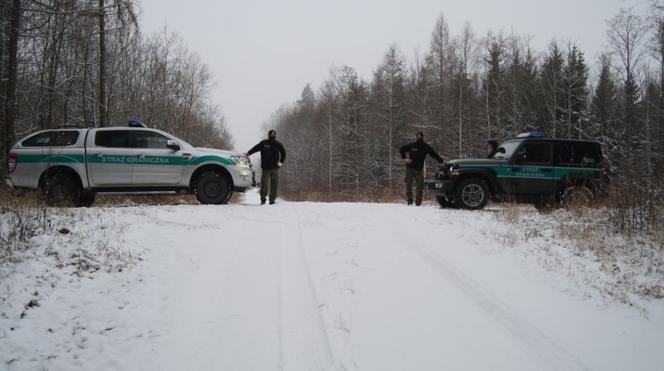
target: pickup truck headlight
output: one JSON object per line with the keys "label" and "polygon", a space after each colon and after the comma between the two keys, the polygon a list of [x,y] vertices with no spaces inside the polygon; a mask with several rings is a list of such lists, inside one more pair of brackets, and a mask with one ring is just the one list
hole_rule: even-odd
{"label": "pickup truck headlight", "polygon": [[244,155],[245,154],[241,154],[239,155],[235,155],[231,156],[232,159],[239,164],[246,165],[248,166],[250,164],[248,156]]}

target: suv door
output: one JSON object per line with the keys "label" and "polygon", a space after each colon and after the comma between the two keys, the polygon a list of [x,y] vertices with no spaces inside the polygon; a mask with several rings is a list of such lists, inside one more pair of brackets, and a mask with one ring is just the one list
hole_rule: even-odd
{"label": "suv door", "polygon": [[553,169],[553,149],[552,144],[548,142],[532,141],[524,141],[515,153],[511,161],[514,186],[515,192],[521,195],[546,195],[554,193],[556,186]]}
{"label": "suv door", "polygon": [[123,129],[98,129],[94,131],[94,144],[88,147],[87,152],[87,161],[88,177],[92,187],[121,186],[130,186],[133,181],[132,176],[133,166],[132,164],[135,154],[129,143],[129,130]]}
{"label": "suv door", "polygon": [[135,162],[133,171],[134,185],[139,186],[151,186],[174,185],[181,183],[183,169],[183,157],[181,149],[175,150],[167,147],[168,140],[173,140],[158,132],[150,130],[132,130],[130,136],[130,142],[135,149],[137,158]]}

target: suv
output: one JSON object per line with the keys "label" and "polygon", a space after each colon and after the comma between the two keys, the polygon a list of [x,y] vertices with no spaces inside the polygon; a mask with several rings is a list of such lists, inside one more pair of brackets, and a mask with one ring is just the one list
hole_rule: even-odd
{"label": "suv", "polygon": [[39,189],[50,205],[65,205],[88,206],[94,202],[95,194],[102,192],[125,193],[161,193],[186,192],[195,194],[199,202],[206,204],[226,204],[234,191],[244,192],[255,184],[254,174],[250,160],[245,155],[222,150],[194,147],[183,140],[163,131],[144,127],[142,123],[137,127],[123,127],[80,129],[71,128],[44,130],[33,134],[21,140],[12,147],[8,156],[8,175],[5,182],[12,188]]}
{"label": "suv", "polygon": [[608,183],[608,174],[603,167],[603,158],[600,144],[595,141],[569,140],[545,138],[542,132],[521,133],[517,138],[504,142],[492,157],[485,159],[457,159],[440,166],[435,178],[426,182],[428,189],[433,190],[441,207],[457,207],[467,209],[483,209],[490,199],[494,201],[510,200],[534,203],[539,206],[553,200],[566,205],[573,203],[586,203],[593,199],[605,194]]}

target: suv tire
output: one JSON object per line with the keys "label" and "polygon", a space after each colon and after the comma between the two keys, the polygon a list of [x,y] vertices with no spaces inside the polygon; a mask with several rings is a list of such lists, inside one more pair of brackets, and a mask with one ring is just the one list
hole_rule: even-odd
{"label": "suv tire", "polygon": [[476,210],[484,208],[488,201],[489,195],[488,188],[480,178],[470,178],[469,179],[463,180],[456,189],[454,203],[461,208],[471,210]]}
{"label": "suv tire", "polygon": [[450,200],[446,197],[445,196],[437,195],[436,198],[439,204],[442,208],[457,208],[457,207],[454,202]]}
{"label": "suv tire", "polygon": [[79,184],[71,176],[65,175],[54,175],[47,183],[45,187],[44,194],[47,205],[52,206],[61,206],[65,207],[72,206],[79,206],[80,199],[82,190]]}
{"label": "suv tire", "polygon": [[228,182],[225,177],[215,172],[206,172],[199,177],[196,182],[195,193],[196,197],[201,204],[224,204],[228,202],[231,191]]}
{"label": "suv tire", "polygon": [[589,206],[593,199],[593,194],[591,190],[587,187],[580,185],[578,186],[572,186],[565,189],[561,197],[561,202],[563,206],[568,209],[572,209]]}

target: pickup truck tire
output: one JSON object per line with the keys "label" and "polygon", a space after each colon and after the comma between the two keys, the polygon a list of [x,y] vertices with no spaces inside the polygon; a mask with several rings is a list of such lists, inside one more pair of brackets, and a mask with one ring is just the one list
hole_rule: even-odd
{"label": "pickup truck tire", "polygon": [[78,202],[79,206],[86,207],[91,207],[94,202],[96,197],[96,193],[92,191],[85,191],[85,190],[81,192]]}
{"label": "pickup truck tire", "polygon": [[49,180],[45,186],[44,195],[48,206],[59,206],[64,207],[79,206],[82,189],[78,182],[69,175],[55,175]]}
{"label": "pickup truck tire", "polygon": [[476,210],[484,208],[488,202],[489,194],[488,188],[482,180],[478,178],[468,178],[461,182],[456,189],[455,194],[455,205],[461,208],[471,210]]}
{"label": "pickup truck tire", "polygon": [[195,186],[195,193],[197,200],[203,204],[224,204],[228,202],[231,192],[227,179],[223,176],[215,172],[206,172],[197,179]]}

